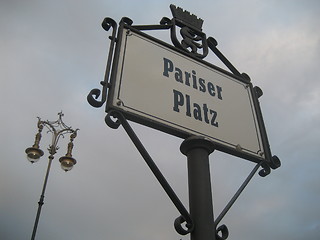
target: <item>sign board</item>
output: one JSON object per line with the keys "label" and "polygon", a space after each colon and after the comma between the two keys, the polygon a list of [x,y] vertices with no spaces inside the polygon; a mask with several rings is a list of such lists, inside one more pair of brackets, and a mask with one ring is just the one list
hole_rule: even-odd
{"label": "sign board", "polygon": [[117,45],[117,50],[112,71],[111,84],[111,93],[108,97],[107,110],[114,109],[120,111],[129,119],[180,137],[186,137],[192,135],[202,136],[212,141],[219,150],[254,161],[265,160],[266,146],[257,114],[257,105],[254,100],[252,84],[204,61],[192,58],[186,54],[163,42],[126,26],[119,29],[120,33]]}

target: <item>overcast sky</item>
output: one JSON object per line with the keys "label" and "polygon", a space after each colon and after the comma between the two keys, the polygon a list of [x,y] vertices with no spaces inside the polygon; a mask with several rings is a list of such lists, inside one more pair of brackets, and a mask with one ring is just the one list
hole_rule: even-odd
{"label": "overcast sky", "polygon": [[[253,85],[259,86],[264,92],[260,102],[272,152],[282,160],[282,166],[265,178],[255,175],[251,182],[222,221],[230,230],[229,240],[306,239],[315,240],[320,238],[320,158],[320,81],[319,77],[320,55],[320,2],[316,0],[290,0],[188,1],[62,0],[0,0],[0,98],[1,114],[0,137],[0,240],[21,240],[30,239],[49,155],[46,150],[51,139],[50,135],[43,132],[41,146],[45,154],[38,163],[32,165],[25,157],[25,149],[33,144],[38,116],[45,120],[56,120],[60,111],[64,112],[64,123],[80,130],[74,144],[73,156],[78,162],[70,172],[62,172],[58,159],[66,153],[67,138],[59,140],[60,147],[53,162],[37,233],[37,240],[83,240],[120,239],[137,240],[190,239],[190,236],[181,236],[174,231],[173,222],[179,214],[139,154],[122,128],[114,130],[106,126],[104,108],[93,108],[87,103],[86,96],[92,88],[100,88],[99,82],[103,79],[109,44],[108,33],[101,28],[101,21],[108,16],[119,22],[123,16],[130,17],[135,24],[158,24],[163,16],[172,18],[169,5],[173,3],[204,19],[203,31],[217,40],[219,49],[241,72],[245,72],[251,77]],[[188,199],[186,158],[179,150],[182,139],[136,124],[132,124],[139,137],[187,209]],[[215,217],[219,214],[255,165],[251,162],[216,151],[210,155],[210,161]],[[223,65],[211,53],[207,60],[219,66]]]}

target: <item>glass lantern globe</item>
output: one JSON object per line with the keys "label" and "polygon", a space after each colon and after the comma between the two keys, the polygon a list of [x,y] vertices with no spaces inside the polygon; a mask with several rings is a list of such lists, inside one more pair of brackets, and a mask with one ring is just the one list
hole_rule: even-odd
{"label": "glass lantern globe", "polygon": [[25,151],[27,155],[27,159],[32,163],[33,163],[37,162],[40,158],[44,154],[42,150],[38,148],[32,147],[28,148]]}
{"label": "glass lantern globe", "polygon": [[66,172],[71,170],[76,163],[76,160],[74,158],[66,156],[62,157],[59,160],[61,164],[61,168],[65,171],[66,171]]}

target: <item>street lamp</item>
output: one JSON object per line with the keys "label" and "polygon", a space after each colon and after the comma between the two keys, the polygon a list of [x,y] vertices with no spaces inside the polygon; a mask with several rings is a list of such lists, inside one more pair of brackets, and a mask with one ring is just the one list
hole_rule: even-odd
{"label": "street lamp", "polygon": [[60,157],[59,161],[61,164],[61,168],[66,172],[71,170],[76,163],[76,160],[72,157],[73,141],[77,134],[78,129],[75,130],[68,126],[62,121],[63,113],[58,113],[59,118],[55,121],[42,121],[38,116],[38,122],[37,124],[38,128],[38,132],[35,138],[35,142],[33,146],[26,149],[25,151],[27,155],[28,160],[33,163],[37,162],[44,153],[39,147],[39,145],[41,138],[41,133],[44,127],[48,129],[47,133],[51,132],[52,136],[52,142],[48,149],[49,153],[49,157],[48,165],[45,177],[41,195],[38,204],[38,208],[36,217],[33,229],[31,240],[34,240],[36,233],[40,215],[42,206],[44,203],[44,196],[52,161],[54,159],[54,155],[59,148],[57,144],[61,136],[64,137],[65,134],[70,134],[70,141],[68,144],[66,156]]}

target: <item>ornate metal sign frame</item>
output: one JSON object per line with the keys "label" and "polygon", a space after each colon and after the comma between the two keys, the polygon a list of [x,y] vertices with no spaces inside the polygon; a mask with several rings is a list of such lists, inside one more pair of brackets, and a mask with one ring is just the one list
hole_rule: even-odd
{"label": "ornate metal sign frame", "polygon": [[[105,121],[110,128],[117,129],[121,124],[147,164],[181,215],[175,220],[174,225],[177,232],[183,236],[194,231],[194,221],[154,162],[134,132],[127,120],[132,120],[179,137],[186,138],[191,137],[187,133],[176,129],[164,124],[159,124],[131,113],[128,113],[115,105],[111,104],[114,92],[114,83],[117,73],[122,35],[125,29],[132,31],[161,44],[173,50],[211,67],[223,73],[231,76],[245,83],[249,86],[252,97],[264,149],[264,158],[258,158],[245,154],[240,151],[228,148],[219,144],[215,145],[216,149],[251,161],[257,163],[241,186],[216,219],[213,224],[216,239],[223,240],[228,238],[228,228],[224,225],[218,226],[222,219],[247,185],[257,171],[262,167],[258,174],[263,177],[271,173],[271,169],[279,168],[281,164],[278,156],[272,156],[269,145],[261,111],[258,98],[262,96],[262,90],[258,87],[253,87],[249,76],[244,73],[241,74],[217,48],[217,41],[211,37],[207,37],[202,31],[203,20],[187,12],[170,4],[170,8],[173,16],[172,20],[166,17],[161,20],[159,25],[133,25],[133,21],[127,17],[123,17],[118,28],[116,22],[110,18],[105,18],[101,26],[107,31],[112,30],[112,34],[108,37],[111,41],[108,56],[104,81],[101,81],[102,89],[92,89],[88,95],[87,99],[90,105],[97,108],[102,106],[107,101],[105,110],[107,114]],[[152,30],[170,30],[171,39],[173,46],[142,32]],[[209,54],[209,49],[221,60],[230,71],[229,72],[215,66],[203,60]],[[176,33],[180,28],[180,38]],[[184,227],[181,226],[185,223]]]}
{"label": "ornate metal sign frame", "polygon": [[[262,90],[258,87],[253,87],[249,76],[244,73],[241,74],[217,48],[217,42],[213,37],[206,38],[206,34],[201,31],[203,20],[185,11],[172,5],[170,7],[174,18],[170,19],[165,17],[161,20],[159,25],[134,25],[132,20],[125,17],[120,21],[120,25],[118,29],[115,21],[111,18],[107,18],[103,21],[102,26],[107,31],[112,28],[112,33],[106,72],[105,79],[102,83],[103,87],[102,92],[98,89],[93,89],[88,96],[88,100],[91,105],[95,107],[101,107],[107,100],[106,109],[107,114],[112,110],[121,111],[124,116],[128,119],[162,131],[185,139],[190,136],[190,132],[178,129],[167,124],[156,122],[140,115],[125,111],[120,107],[121,101],[118,105],[112,103],[115,87],[115,81],[119,62],[120,48],[122,43],[121,41],[124,30],[129,30],[151,40],[169,48],[176,52],[202,63],[220,72],[246,84],[250,89],[254,110],[256,117],[259,133],[261,137],[261,143],[263,150],[260,156],[255,156],[246,152],[241,150],[241,146],[235,147],[231,147],[215,142],[216,149],[227,153],[236,156],[258,163],[262,161],[271,168],[275,169],[279,163],[277,157],[272,157],[259,103],[258,98],[262,96]],[[168,30],[169,28],[173,46],[149,35],[143,32],[153,30]],[[230,71],[229,72],[203,60],[209,53],[210,48],[216,56],[223,62]],[[179,27],[182,41],[180,41],[177,35]],[[96,99],[103,93],[100,101]]]}

